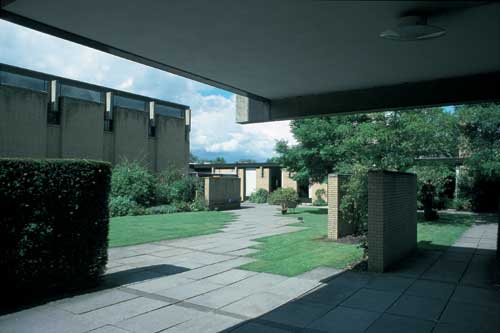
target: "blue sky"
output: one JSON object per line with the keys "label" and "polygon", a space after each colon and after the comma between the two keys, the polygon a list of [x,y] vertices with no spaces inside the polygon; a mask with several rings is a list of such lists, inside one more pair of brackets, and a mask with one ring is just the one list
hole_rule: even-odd
{"label": "blue sky", "polygon": [[274,155],[275,140],[284,139],[294,143],[290,130],[288,121],[259,124],[239,125],[235,123],[235,97],[233,93],[133,62],[4,21],[0,19],[0,62],[78,80],[188,105],[192,110],[191,152],[200,157],[209,158],[224,156],[228,162],[248,158],[263,161]]}

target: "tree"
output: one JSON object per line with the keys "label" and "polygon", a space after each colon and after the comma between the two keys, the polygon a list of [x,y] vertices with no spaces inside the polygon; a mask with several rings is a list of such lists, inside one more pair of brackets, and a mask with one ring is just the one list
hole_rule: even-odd
{"label": "tree", "polygon": [[224,164],[227,162],[225,161],[224,157],[220,156],[218,157],[214,158],[216,159],[211,160],[211,163]]}
{"label": "tree", "polygon": [[496,104],[483,104],[479,105],[457,107],[456,111],[458,118],[458,124],[461,132],[460,141],[460,152],[464,159],[464,167],[461,173],[460,182],[460,197],[471,201],[473,211],[493,212],[499,209],[500,187],[500,105]]}
{"label": "tree", "polygon": [[296,146],[289,146],[285,141],[277,142],[276,149],[279,155],[279,163],[296,174],[295,179],[301,181],[322,181],[330,172],[350,173],[353,167],[357,165],[376,169],[384,169],[400,171],[406,170],[412,166],[416,157],[430,156],[453,157],[458,155],[457,138],[458,134],[454,115],[439,108],[432,108],[416,111],[398,111],[381,113],[326,117],[298,120],[291,122],[292,132],[298,143]]}
{"label": "tree", "polygon": [[197,156],[192,153],[190,153],[190,161],[188,162],[193,163],[201,163],[201,161]]}

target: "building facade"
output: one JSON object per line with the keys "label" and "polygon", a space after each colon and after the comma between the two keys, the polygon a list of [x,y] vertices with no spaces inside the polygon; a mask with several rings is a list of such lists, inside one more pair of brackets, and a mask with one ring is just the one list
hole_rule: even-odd
{"label": "building facade", "polygon": [[[201,175],[206,175],[210,174],[217,175],[236,175],[240,180],[240,184],[241,200],[245,200],[253,193],[260,189],[264,189],[269,192],[272,192],[278,188],[292,188],[297,192],[302,201],[313,201],[317,199],[315,191],[320,188],[324,188],[326,194],[327,184],[314,183],[308,184],[301,184],[293,179],[293,173],[275,163],[227,163],[219,164],[201,163],[197,164],[191,163],[190,168],[191,172],[195,172]],[[326,195],[322,197],[326,201]]]}
{"label": "building facade", "polygon": [[6,65],[0,64],[0,157],[59,158],[74,158],[102,160],[116,164],[126,160],[139,162],[155,173],[171,166],[187,172],[189,155],[190,111],[187,106],[133,94]]}

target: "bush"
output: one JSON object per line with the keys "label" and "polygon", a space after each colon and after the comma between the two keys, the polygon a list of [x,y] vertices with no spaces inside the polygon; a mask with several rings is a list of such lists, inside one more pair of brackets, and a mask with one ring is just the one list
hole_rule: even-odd
{"label": "bush", "polygon": [[317,199],[313,201],[313,206],[323,206],[327,205],[327,203],[324,199],[323,197],[326,196],[326,192],[324,189],[320,188],[321,189],[317,189],[315,193]]}
{"label": "bush", "polygon": [[121,196],[122,197],[127,197],[134,201],[141,206],[149,206],[155,202],[155,190],[156,180],[153,174],[140,164],[137,162],[132,162],[126,161],[114,167],[112,172],[111,193],[113,197]]}
{"label": "bush", "polygon": [[170,167],[161,173],[158,178],[158,182],[156,190],[157,204],[168,204],[179,201],[190,202],[194,201],[196,197],[196,192],[202,190],[202,183],[199,178],[184,175],[174,168]]}
{"label": "bush", "polygon": [[327,204],[327,202],[322,198],[320,198],[313,201],[313,206],[326,206]]}
{"label": "bush", "polygon": [[357,234],[367,230],[368,216],[368,168],[361,165],[354,165],[351,169],[352,174],[349,176],[349,180],[340,188],[341,193],[340,196],[340,211],[343,217],[349,223],[354,224],[354,232]]}
{"label": "bush", "polygon": [[175,206],[171,205],[160,205],[158,206],[150,207],[146,209],[146,213],[150,215],[165,214],[169,214],[178,212],[177,208]]}
{"label": "bush", "polygon": [[283,202],[285,201],[298,203],[299,201],[298,195],[296,191],[294,189],[290,188],[280,188],[269,194],[268,199],[268,204],[273,205],[279,205]]}
{"label": "bush", "polygon": [[109,203],[109,208],[110,216],[114,217],[118,216],[137,215],[141,215],[141,207],[133,200],[129,197],[119,196],[111,197]]}
{"label": "bush", "polygon": [[266,203],[268,199],[269,193],[267,190],[263,189],[256,190],[258,191],[252,193],[249,198],[249,201],[253,203]]}
{"label": "bush", "polygon": [[453,208],[454,208],[459,211],[470,210],[471,210],[472,206],[471,200],[463,198],[455,198],[453,201]]}
{"label": "bush", "polygon": [[173,205],[176,207],[177,211],[182,212],[187,212],[191,211],[191,207],[189,202],[181,201],[177,201],[176,203],[175,201]]}
{"label": "bush", "polygon": [[103,162],[80,160],[41,160],[19,159],[0,159],[0,269],[4,286],[8,286],[8,294],[16,296],[13,302],[23,301],[23,297],[30,300],[55,288],[81,287],[94,282],[104,271],[107,260],[108,232],[108,197],[110,185],[110,164]]}

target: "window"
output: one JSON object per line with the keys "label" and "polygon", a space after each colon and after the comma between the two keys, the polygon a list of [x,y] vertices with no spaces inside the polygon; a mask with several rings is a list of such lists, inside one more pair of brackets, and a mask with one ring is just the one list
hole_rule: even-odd
{"label": "window", "polygon": [[104,103],[104,95],[102,92],[70,85],[65,83],[61,83],[60,91],[60,95],[84,100],[99,103]]}
{"label": "window", "polygon": [[46,92],[48,91],[48,83],[46,80],[34,77],[4,71],[0,71],[0,84],[2,85],[19,87],[32,90]]}
{"label": "window", "polygon": [[160,115],[177,118],[183,119],[184,117],[184,112],[185,112],[183,108],[178,108],[161,104],[157,103],[155,105],[155,112]]}
{"label": "window", "polygon": [[142,111],[146,111],[146,102],[143,100],[136,99],[122,96],[118,95],[114,95],[114,106],[121,107],[138,110]]}

